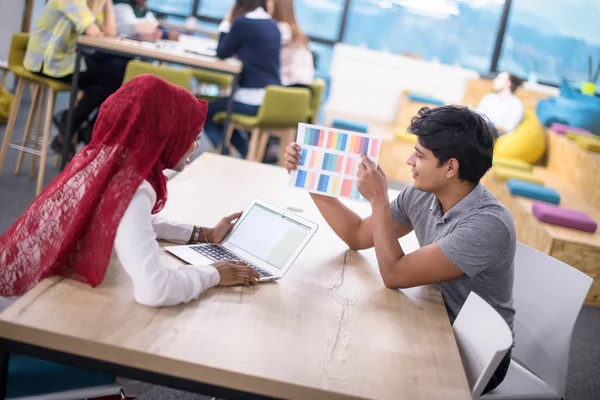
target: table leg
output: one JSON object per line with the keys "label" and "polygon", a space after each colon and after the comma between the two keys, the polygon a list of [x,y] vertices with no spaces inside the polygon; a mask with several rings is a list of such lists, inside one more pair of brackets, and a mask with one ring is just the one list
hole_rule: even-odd
{"label": "table leg", "polygon": [[[226,132],[231,122],[233,111],[234,96],[237,89],[238,82],[239,78],[239,74],[235,74],[233,78],[232,84],[232,88],[230,96],[228,100],[227,111],[226,118],[224,126],[224,132]],[[227,146],[223,145],[221,150],[221,154],[225,154],[229,150]]]}
{"label": "table leg", "polygon": [[72,79],[72,83],[70,95],[70,99],[65,130],[62,138],[63,146],[61,163],[60,167],[60,171],[64,170],[68,162],[68,152],[70,143],[69,132],[71,132],[73,125],[75,103],[77,98],[79,76],[80,72],[82,53],[82,47],[78,44],[75,62],[75,67]]}
{"label": "table leg", "polygon": [[6,390],[8,378],[8,367],[10,352],[6,351],[2,343],[0,343],[0,400],[4,400],[6,396]]}

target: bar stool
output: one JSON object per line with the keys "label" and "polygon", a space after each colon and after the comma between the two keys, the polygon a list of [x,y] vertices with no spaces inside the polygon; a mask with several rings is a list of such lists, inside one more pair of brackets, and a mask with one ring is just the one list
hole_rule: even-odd
{"label": "bar stool", "polygon": [[[42,77],[26,70],[23,65],[29,39],[29,33],[17,33],[12,36],[11,45],[9,54],[8,67],[17,79],[17,86],[13,104],[3,142],[0,148],[0,173],[2,170],[8,149],[12,148],[20,152],[17,162],[15,173],[19,175],[25,153],[33,155],[30,171],[30,176],[33,180],[37,157],[40,158],[36,189],[36,197],[40,194],[43,188],[45,167],[49,144],[50,132],[57,93],[70,91],[70,84],[64,83],[54,79]],[[24,132],[22,141],[10,143],[16,122],[26,84],[30,84],[32,91],[32,101]],[[37,128],[35,138],[31,139],[31,129],[37,117]],[[40,142],[40,136],[43,118],[44,122],[43,136]],[[44,104],[46,104],[46,117],[42,118]]]}

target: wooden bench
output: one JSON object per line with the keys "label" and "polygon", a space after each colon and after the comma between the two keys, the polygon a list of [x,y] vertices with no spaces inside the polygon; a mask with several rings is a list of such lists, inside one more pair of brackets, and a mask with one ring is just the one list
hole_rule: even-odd
{"label": "wooden bench", "polygon": [[[588,305],[600,306],[600,230],[593,234],[540,222],[532,213],[532,200],[510,194],[505,183],[494,178],[493,174],[487,173],[483,180],[484,185],[510,210],[515,221],[518,241],[547,254],[572,266],[592,277],[594,282],[586,299]],[[576,209],[586,212],[593,219],[600,222],[600,209],[589,204],[582,197],[570,184],[553,174],[547,169],[543,167],[534,167],[534,173],[543,179],[546,187],[552,187],[561,194],[561,207]]]}
{"label": "wooden bench", "polygon": [[587,151],[578,146],[575,142],[563,136],[548,130],[548,145],[547,170],[553,175],[571,184],[576,191],[580,193],[589,204],[597,209],[600,209],[600,154]]}

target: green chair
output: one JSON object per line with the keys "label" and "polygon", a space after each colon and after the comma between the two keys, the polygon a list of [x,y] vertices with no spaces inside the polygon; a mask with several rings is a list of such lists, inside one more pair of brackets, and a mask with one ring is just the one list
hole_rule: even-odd
{"label": "green chair", "polygon": [[[3,142],[0,148],[0,173],[2,170],[7,152],[9,148],[19,151],[15,173],[19,175],[25,153],[33,155],[30,170],[30,178],[34,179],[37,158],[40,157],[40,162],[37,180],[36,195],[40,194],[43,187],[45,167],[49,145],[50,131],[55,106],[56,94],[60,92],[70,92],[71,85],[54,79],[39,76],[26,70],[23,64],[30,35],[26,33],[18,33],[13,35],[9,52],[8,67],[17,79],[17,86]],[[25,128],[22,141],[11,143],[13,133],[25,88],[29,84],[32,96],[30,109]],[[31,138],[31,130],[36,118],[37,112],[37,128],[35,138]],[[44,119],[44,126],[42,139],[40,144],[40,136],[42,123]],[[46,112],[43,118],[43,105],[46,104]],[[29,147],[30,142],[33,147]]]}
{"label": "green chair", "polygon": [[[196,69],[192,69],[192,74],[198,83],[213,84],[219,87],[219,89],[227,89],[231,88],[233,81],[233,76],[228,74],[204,70]],[[222,96],[212,96],[200,95],[196,94],[196,97],[201,98],[208,101],[213,101],[217,99]]]}
{"label": "green chair", "polygon": [[312,99],[310,108],[308,118],[312,124],[316,124],[317,115],[322,101],[325,89],[326,83],[323,79],[318,78],[313,82],[312,89]]}
{"label": "green chair", "polygon": [[134,78],[140,75],[147,74],[151,74],[159,77],[170,83],[181,87],[189,91],[191,90],[192,72],[188,69],[177,69],[165,66],[157,66],[147,62],[133,60],[128,62],[124,78],[123,83],[127,83]]}
{"label": "green chair", "polygon": [[[234,129],[240,129],[252,132],[247,159],[261,162],[264,156],[268,142],[269,136],[280,137],[280,164],[284,165],[284,156],[286,146],[295,139],[296,132],[298,123],[304,123],[309,113],[311,93],[307,88],[291,88],[276,86],[267,86],[265,96],[256,116],[250,116],[234,113],[229,126],[222,146],[229,147]],[[222,112],[215,115],[213,120],[216,124],[225,122],[226,113]]]}

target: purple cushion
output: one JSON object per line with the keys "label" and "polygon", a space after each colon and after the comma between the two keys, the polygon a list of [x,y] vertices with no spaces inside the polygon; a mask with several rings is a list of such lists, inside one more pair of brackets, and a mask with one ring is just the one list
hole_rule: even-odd
{"label": "purple cushion", "polygon": [[534,201],[533,206],[533,213],[540,221],[592,233],[596,231],[597,227],[597,223],[593,220],[585,213],[581,211],[563,208],[543,202],[538,201]]}
{"label": "purple cushion", "polygon": [[577,132],[586,135],[586,134],[590,134],[591,136],[591,132],[585,129],[566,125],[559,123],[552,123],[551,127],[550,127],[552,131],[558,134],[566,135],[568,131],[573,132]]}

